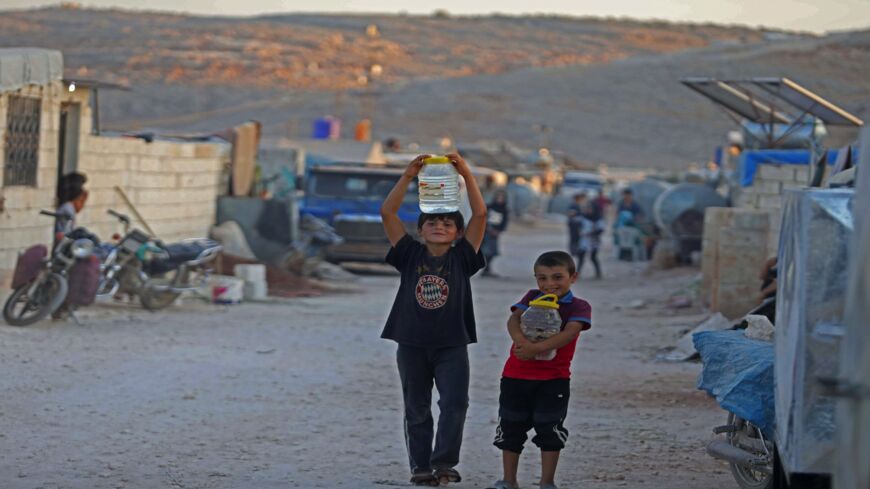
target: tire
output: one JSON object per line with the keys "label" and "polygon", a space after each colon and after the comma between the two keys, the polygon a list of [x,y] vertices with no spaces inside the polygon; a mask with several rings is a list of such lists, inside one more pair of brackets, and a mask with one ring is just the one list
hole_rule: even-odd
{"label": "tire", "polygon": [[155,290],[154,286],[163,285],[167,285],[172,281],[165,279],[151,279],[145,283],[139,293],[140,302],[146,310],[153,311],[157,311],[165,308],[171,305],[179,297],[180,293],[176,292]]}
{"label": "tire", "polygon": [[[26,294],[33,282],[25,284],[16,289],[5,303],[3,310],[3,319],[11,326],[27,326],[46,318],[62,305],[68,294],[68,281],[58,273],[51,273],[46,277],[44,282],[36,291],[38,297],[31,299]],[[22,306],[21,310],[16,310],[18,306]]]}
{"label": "tire", "polygon": [[[773,489],[774,483],[774,478],[772,475],[752,470],[736,464],[729,463],[732,475],[739,486],[743,489]],[[756,428],[743,419],[738,417],[731,413],[728,414],[728,424],[732,424],[736,426],[741,430],[755,430]],[[728,442],[734,444],[730,435]]]}

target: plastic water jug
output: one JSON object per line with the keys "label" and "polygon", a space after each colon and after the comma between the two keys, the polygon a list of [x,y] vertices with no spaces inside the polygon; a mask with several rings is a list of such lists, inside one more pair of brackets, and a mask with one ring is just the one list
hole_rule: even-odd
{"label": "plastic water jug", "polygon": [[[532,342],[540,342],[557,334],[561,331],[562,321],[558,309],[558,297],[554,294],[546,294],[537,299],[530,302],[529,307],[521,316],[521,329],[524,335]],[[552,349],[540,353],[534,358],[537,360],[552,360],[556,355],[556,349]]]}
{"label": "plastic water jug", "polygon": [[459,176],[456,170],[447,157],[431,157],[424,160],[424,165],[418,176],[419,207],[422,212],[430,214],[449,213],[458,211],[460,203]]}

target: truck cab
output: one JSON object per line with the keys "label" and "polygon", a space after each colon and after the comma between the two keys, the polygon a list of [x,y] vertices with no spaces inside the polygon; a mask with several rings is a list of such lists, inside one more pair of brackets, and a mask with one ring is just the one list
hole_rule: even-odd
{"label": "truck cab", "polygon": [[[333,262],[352,261],[381,262],[390,248],[390,244],[383,230],[380,209],[381,204],[404,172],[404,167],[358,163],[337,163],[311,166],[306,173],[301,214],[308,214],[327,221],[345,241],[327,249],[327,259]],[[399,216],[409,233],[414,236],[419,213],[416,183],[411,183],[399,212]]]}

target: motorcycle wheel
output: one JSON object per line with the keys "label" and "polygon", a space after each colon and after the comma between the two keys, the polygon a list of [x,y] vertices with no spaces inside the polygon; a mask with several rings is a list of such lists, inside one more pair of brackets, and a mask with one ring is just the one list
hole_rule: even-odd
{"label": "motorcycle wheel", "polygon": [[179,297],[180,293],[169,291],[155,290],[155,286],[162,286],[169,285],[171,281],[167,279],[152,279],[147,281],[139,292],[139,299],[144,308],[150,311],[157,311],[165,308],[171,305]]}
{"label": "motorcycle wheel", "polygon": [[[738,485],[743,489],[773,489],[773,475],[753,470],[736,464],[730,463],[729,465],[733,476]],[[746,421],[736,416],[732,413],[728,413],[728,424],[736,426],[740,432],[747,436],[756,437],[756,428]],[[728,439],[731,444],[737,446],[733,434],[729,434]]]}
{"label": "motorcycle wheel", "polygon": [[64,277],[56,273],[50,273],[42,284],[34,293],[35,297],[28,297],[27,292],[34,282],[26,283],[15,290],[5,303],[3,310],[4,320],[11,326],[27,326],[37,322],[48,316],[60,307],[66,298],[68,291],[68,282]]}

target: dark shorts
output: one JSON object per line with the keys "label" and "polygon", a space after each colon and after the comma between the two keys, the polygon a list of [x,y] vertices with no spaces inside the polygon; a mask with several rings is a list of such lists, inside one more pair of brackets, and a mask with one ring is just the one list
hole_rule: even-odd
{"label": "dark shorts", "polygon": [[564,448],[569,433],[563,425],[567,413],[570,390],[570,379],[536,380],[525,380],[502,377],[499,402],[499,423],[494,444],[498,448],[521,454],[529,430],[535,428],[536,435],[531,441],[543,451],[558,451]]}

